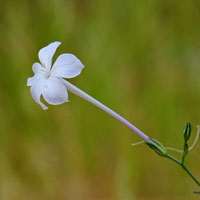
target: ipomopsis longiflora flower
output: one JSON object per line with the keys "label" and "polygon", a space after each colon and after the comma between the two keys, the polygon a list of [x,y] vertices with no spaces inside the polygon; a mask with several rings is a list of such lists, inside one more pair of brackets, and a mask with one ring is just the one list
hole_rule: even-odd
{"label": "ipomopsis longiflora flower", "polygon": [[52,66],[52,59],[57,49],[61,43],[56,41],[51,43],[47,46],[41,49],[38,54],[40,63],[37,62],[33,64],[32,68],[34,73],[34,77],[28,78],[27,85],[31,87],[31,94],[33,98],[44,110],[49,109],[45,104],[41,102],[41,95],[48,104],[56,105],[61,104],[68,101],[68,91],[69,91],[78,96],[98,107],[112,116],[121,122],[142,138],[143,141],[159,155],[168,158],[173,161],[180,165],[197,184],[200,185],[200,183],[185,166],[183,163],[172,156],[168,153],[166,148],[159,142],[149,137],[144,133],[127,120],[103,104],[86,93],[75,86],[64,78],[73,78],[79,75],[84,67],[84,66],[81,62],[75,55],[67,53],[62,54],[58,57]]}

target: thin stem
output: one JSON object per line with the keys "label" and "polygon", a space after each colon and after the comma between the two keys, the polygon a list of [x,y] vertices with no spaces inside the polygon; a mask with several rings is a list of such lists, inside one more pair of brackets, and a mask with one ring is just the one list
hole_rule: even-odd
{"label": "thin stem", "polygon": [[200,183],[197,179],[185,165],[179,160],[169,154],[168,154],[164,157],[166,157],[173,161],[182,167],[182,169],[196,182],[200,187]]}
{"label": "thin stem", "polygon": [[127,120],[112,110],[106,106],[89,95],[75,86],[69,82],[63,79],[61,79],[66,86],[69,91],[78,96],[91,103],[99,108],[103,110],[121,122],[133,131],[146,142],[150,141],[149,140],[149,137],[136,127]]}
{"label": "thin stem", "polygon": [[186,165],[182,165],[183,170],[197,183],[200,187],[200,183],[196,178],[187,167],[184,166]]}
{"label": "thin stem", "polygon": [[164,157],[166,157],[173,161],[179,165],[183,166],[182,165],[182,163],[177,159],[171,155],[169,154],[168,154]]}

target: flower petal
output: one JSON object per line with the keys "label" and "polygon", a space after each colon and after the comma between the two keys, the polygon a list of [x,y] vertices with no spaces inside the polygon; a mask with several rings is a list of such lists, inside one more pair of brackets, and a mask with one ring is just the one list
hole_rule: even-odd
{"label": "flower petal", "polygon": [[62,42],[56,42],[58,41],[51,43],[47,46],[41,49],[39,52],[38,57],[39,55],[39,59],[41,63],[41,64],[49,70],[50,70],[52,62],[52,58],[55,53],[56,50],[61,43]]}
{"label": "flower petal", "polygon": [[84,66],[81,62],[75,55],[71,54],[63,54],[59,56],[55,62],[52,68],[51,73],[52,76],[55,77],[72,78],[80,74]]}
{"label": "flower petal", "polygon": [[27,82],[27,86],[32,86],[35,82],[35,76],[28,78]]}
{"label": "flower petal", "polygon": [[32,69],[35,74],[38,73],[46,71],[46,69],[39,63],[37,62],[32,65]]}
{"label": "flower petal", "polygon": [[31,94],[33,98],[44,110],[48,109],[48,107],[42,103],[40,99],[42,92],[43,89],[46,81],[46,79],[38,79],[37,82],[35,81],[31,88]]}
{"label": "flower petal", "polygon": [[65,86],[59,78],[51,77],[46,81],[45,86],[43,89],[42,94],[44,98],[49,104],[56,105],[61,104],[65,102],[68,102],[68,94],[66,86]]}
{"label": "flower petal", "polygon": [[47,73],[42,66],[40,66],[42,65],[38,63],[34,63],[33,66],[33,70],[35,74],[33,77],[28,78],[27,82],[27,86],[31,86],[35,84],[37,84],[38,81],[40,81],[40,79],[45,79],[47,75],[48,71]]}

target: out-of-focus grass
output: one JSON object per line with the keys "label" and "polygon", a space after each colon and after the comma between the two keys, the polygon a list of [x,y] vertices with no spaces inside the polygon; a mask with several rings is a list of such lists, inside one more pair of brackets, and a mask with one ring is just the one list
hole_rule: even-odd
{"label": "out-of-focus grass", "polygon": [[[199,123],[200,115],[200,81],[199,77],[200,73],[200,2],[193,0],[171,1],[136,1],[128,0],[124,1],[104,0],[95,1],[87,0],[66,0],[6,1],[2,0],[0,8],[0,64],[1,68],[0,81],[0,199],[5,200],[21,199],[19,200],[66,199],[105,200],[118,199],[122,200],[137,199],[189,199],[194,198],[192,193],[196,186],[178,167],[166,160],[160,158],[143,145],[131,148],[130,144],[141,140],[127,128],[98,109],[77,97],[70,94],[70,103],[58,106],[50,106],[49,111],[44,111],[34,102],[26,85],[27,78],[33,74],[31,68],[32,63],[38,61],[37,53],[39,49],[53,41],[62,41],[62,45],[57,52],[54,59],[61,53],[68,52],[74,53],[86,66],[81,75],[71,82],[123,115],[150,136],[158,139],[168,146],[182,147],[182,128],[188,120],[195,126]],[[199,177],[199,155],[195,154],[196,158],[188,159],[188,164]]]}

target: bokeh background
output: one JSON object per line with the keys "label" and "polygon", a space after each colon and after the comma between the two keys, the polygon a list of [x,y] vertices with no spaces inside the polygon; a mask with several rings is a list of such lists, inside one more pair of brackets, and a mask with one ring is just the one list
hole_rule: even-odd
{"label": "bokeh background", "polygon": [[[119,200],[194,199],[198,197],[192,193],[199,188],[179,167],[167,160],[158,156],[143,144],[132,148],[131,144],[140,141],[139,137],[122,124],[94,106],[70,93],[70,102],[57,106],[50,106],[49,111],[44,111],[35,103],[30,94],[30,89],[26,85],[27,78],[33,75],[31,67],[34,62],[38,61],[38,50],[53,41],[62,41],[61,45],[54,56],[54,61],[60,53],[73,53],[86,65],[81,75],[70,81],[132,122],[150,136],[157,139],[166,145],[181,149],[183,144],[182,131],[185,124],[189,121],[194,125],[192,140],[196,133],[196,127],[200,122],[200,2],[196,0],[171,0],[167,1],[151,0],[144,1],[134,0],[37,0],[33,1],[29,0],[0,0],[0,159],[0,200],[7,200],[110,200]],[[187,158],[187,164],[200,179],[200,143],[196,147]]]}

